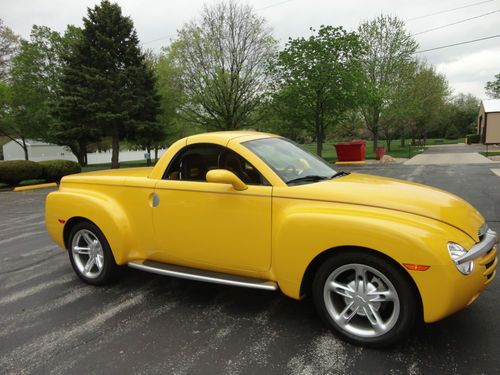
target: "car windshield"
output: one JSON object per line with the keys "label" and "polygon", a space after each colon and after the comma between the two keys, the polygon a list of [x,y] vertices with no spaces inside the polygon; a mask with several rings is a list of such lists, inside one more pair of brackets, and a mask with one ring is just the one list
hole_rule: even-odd
{"label": "car windshield", "polygon": [[301,148],[293,142],[289,140],[281,138],[265,138],[241,143],[254,153],[270,166],[281,178],[286,183],[290,185],[297,184],[309,183],[331,178],[337,174],[325,161]]}

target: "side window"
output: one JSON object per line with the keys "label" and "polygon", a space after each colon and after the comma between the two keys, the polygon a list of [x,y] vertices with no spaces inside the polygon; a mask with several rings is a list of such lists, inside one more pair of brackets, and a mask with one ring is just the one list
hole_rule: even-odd
{"label": "side window", "polygon": [[177,154],[168,168],[163,179],[173,180],[192,181],[206,181],[206,174],[209,170],[216,169],[227,169],[234,173],[244,182],[250,185],[270,185],[267,181],[252,165],[239,155],[233,151],[220,146],[209,144],[197,144],[199,145],[188,146]]}
{"label": "side window", "polygon": [[238,176],[241,180],[247,184],[252,185],[260,185],[264,184],[265,179],[263,177],[253,166],[242,157],[233,151],[226,148],[219,156],[219,168],[228,170],[232,172]]}
{"label": "side window", "polygon": [[206,174],[209,170],[218,168],[218,157],[222,150],[222,147],[206,144],[202,144],[198,145],[185,147],[174,159],[167,171],[165,178],[171,180],[196,181],[206,181]]}

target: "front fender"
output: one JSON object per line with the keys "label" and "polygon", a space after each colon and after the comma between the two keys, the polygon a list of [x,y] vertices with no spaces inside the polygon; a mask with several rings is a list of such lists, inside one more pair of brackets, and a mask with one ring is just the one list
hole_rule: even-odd
{"label": "front fender", "polygon": [[53,240],[61,247],[65,247],[63,235],[64,227],[72,217],[81,217],[90,221],[97,225],[104,234],[112,250],[115,260],[117,264],[123,264],[127,262],[130,249],[134,247],[134,240],[131,234],[131,230],[129,220],[121,205],[109,195],[103,194],[96,191],[73,189],[69,190],[61,190],[48,194],[46,201],[46,225],[49,233]]}
{"label": "front fender", "polygon": [[442,222],[408,213],[385,209],[337,203],[276,199],[273,203],[273,271],[282,291],[292,298],[300,298],[301,284],[308,265],[319,255],[329,249],[352,247],[372,249],[386,255],[398,263],[419,264],[433,266],[442,266],[451,262],[446,250],[446,244],[449,240],[472,246],[473,240],[463,232]]}

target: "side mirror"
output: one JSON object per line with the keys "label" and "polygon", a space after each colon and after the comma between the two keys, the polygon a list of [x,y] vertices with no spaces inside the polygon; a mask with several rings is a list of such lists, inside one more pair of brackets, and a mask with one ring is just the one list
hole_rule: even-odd
{"label": "side mirror", "polygon": [[232,172],[228,170],[222,169],[214,169],[216,170],[211,170],[206,174],[206,178],[207,182],[218,183],[231,184],[235,190],[240,191],[246,190],[248,188],[246,184],[238,177]]}

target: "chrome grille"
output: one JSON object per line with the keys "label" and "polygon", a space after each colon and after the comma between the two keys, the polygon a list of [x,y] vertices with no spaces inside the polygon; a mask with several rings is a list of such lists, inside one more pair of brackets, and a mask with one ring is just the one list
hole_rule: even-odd
{"label": "chrome grille", "polygon": [[486,282],[487,284],[492,281],[492,280],[495,276],[496,272],[496,268],[498,260],[497,259],[497,250],[496,246],[495,246],[482,257],[479,262],[480,265],[484,266],[484,270],[483,274],[486,278],[487,280]]}

